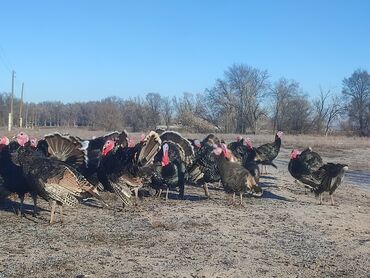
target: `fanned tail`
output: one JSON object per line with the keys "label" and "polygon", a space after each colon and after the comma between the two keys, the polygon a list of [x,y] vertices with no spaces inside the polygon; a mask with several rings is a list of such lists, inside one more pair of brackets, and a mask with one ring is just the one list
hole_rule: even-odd
{"label": "fanned tail", "polygon": [[166,131],[161,134],[160,137],[162,141],[162,143],[169,142],[176,144],[180,152],[181,158],[181,160],[185,162],[186,165],[192,164],[191,163],[194,157],[194,150],[192,145],[190,141],[185,138],[180,134],[176,132],[172,131]]}
{"label": "fanned tail", "polygon": [[196,182],[204,177],[204,174],[200,166],[196,164],[191,167],[192,168],[188,171],[189,177],[189,181],[193,183],[197,183]]}
{"label": "fanned tail", "polygon": [[45,181],[39,181],[45,185],[45,189],[48,193],[51,198],[60,202],[67,205],[72,206],[77,204],[79,199],[89,197],[93,197],[103,202],[104,202],[98,192],[96,187],[91,184],[91,183],[75,170],[71,167],[63,165],[58,175],[53,176]]}
{"label": "fanned tail", "polygon": [[129,206],[132,204],[131,197],[131,192],[128,186],[124,183],[112,183],[112,186],[116,195],[121,199],[124,205],[125,206]]}
{"label": "fanned tail", "polygon": [[158,152],[160,150],[162,141],[160,137],[156,132],[152,131],[145,137],[143,144],[143,145],[140,151],[138,159],[138,165],[141,166],[145,166],[152,162],[154,158],[154,157]]}
{"label": "fanned tail", "polygon": [[50,198],[64,205],[71,206],[75,206],[79,204],[77,197],[62,186],[58,184],[48,183],[50,184],[46,184],[45,189],[45,190]]}
{"label": "fanned tail", "polygon": [[45,140],[48,145],[48,152],[51,156],[56,158],[61,161],[65,162],[70,165],[76,166],[80,166],[87,163],[87,151],[88,143],[84,142],[82,143],[78,141],[72,137],[63,135],[57,132],[56,133],[50,134],[45,136]]}

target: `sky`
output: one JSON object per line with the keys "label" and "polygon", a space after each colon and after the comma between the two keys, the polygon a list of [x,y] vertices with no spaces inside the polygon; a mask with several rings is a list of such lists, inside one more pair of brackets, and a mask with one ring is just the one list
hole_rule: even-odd
{"label": "sky", "polygon": [[224,73],[231,65],[240,63],[268,71],[272,83],[283,77],[298,81],[306,94],[313,96],[318,95],[320,87],[340,93],[343,78],[348,77],[358,68],[370,70],[370,1],[311,0],[303,1],[240,1],[202,0],[143,1],[41,0],[0,0],[0,92],[11,92],[11,70],[16,70],[16,95],[20,97],[21,83],[25,84],[25,100],[37,102],[50,100],[67,102],[97,100],[111,96],[126,98],[144,95],[152,91],[165,96],[180,96],[183,92],[200,93],[213,86],[217,78],[222,78]]}

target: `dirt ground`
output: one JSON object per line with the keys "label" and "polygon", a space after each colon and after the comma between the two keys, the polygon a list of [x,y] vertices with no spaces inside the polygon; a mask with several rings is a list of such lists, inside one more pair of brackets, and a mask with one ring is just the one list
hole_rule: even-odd
{"label": "dirt ground", "polygon": [[[278,169],[268,168],[269,174],[262,177],[261,184],[265,191],[262,198],[245,197],[243,206],[232,204],[232,196],[225,193],[218,184],[210,184],[211,199],[205,199],[202,188],[186,186],[185,200],[177,200],[177,192],[172,192],[168,201],[147,196],[149,192],[145,188],[137,206],[122,209],[119,199],[108,193],[102,194],[111,207],[103,208],[85,205],[65,209],[65,223],[49,225],[49,204],[40,200],[41,215],[36,218],[31,217],[32,206],[27,206],[28,213],[25,219],[14,215],[13,208],[19,204],[10,200],[1,202],[0,207],[0,278],[7,277],[370,277],[370,208],[369,147],[348,149],[335,148],[322,154],[325,161],[347,162],[351,171],[334,195],[336,206],[331,206],[327,195],[323,205],[318,205],[318,200],[301,185],[296,184],[288,172],[287,165],[292,142],[283,147],[276,161]],[[256,145],[261,144],[263,140],[256,141]],[[32,204],[29,197],[25,202]]]}

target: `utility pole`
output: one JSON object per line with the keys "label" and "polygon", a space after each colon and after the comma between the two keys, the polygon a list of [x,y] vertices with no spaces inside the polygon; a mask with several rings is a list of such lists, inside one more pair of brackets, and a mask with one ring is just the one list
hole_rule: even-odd
{"label": "utility pole", "polygon": [[30,104],[26,103],[26,107],[25,122],[25,127],[28,128],[29,127],[28,124],[28,119],[29,109],[29,105]]}
{"label": "utility pole", "polygon": [[24,82],[22,82],[21,97],[20,107],[19,118],[19,127],[22,128],[23,119],[22,116],[23,100],[24,84]]}
{"label": "utility pole", "polygon": [[11,102],[10,111],[8,121],[8,131],[10,132],[13,126],[13,107],[14,91],[14,84],[15,76],[15,72],[13,69],[12,74],[12,85]]}

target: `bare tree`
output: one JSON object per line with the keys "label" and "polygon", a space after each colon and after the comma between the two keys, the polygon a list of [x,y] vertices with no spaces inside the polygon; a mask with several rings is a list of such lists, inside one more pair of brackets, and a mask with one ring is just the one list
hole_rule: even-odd
{"label": "bare tree", "polygon": [[162,104],[161,109],[165,125],[167,125],[166,126],[168,130],[171,123],[173,112],[173,106],[171,101],[169,97],[168,96],[162,98]]}
{"label": "bare tree", "polygon": [[321,87],[320,90],[320,96],[313,100],[313,104],[314,116],[312,123],[317,133],[323,133],[327,136],[330,128],[333,121],[337,119],[339,115],[343,112],[343,107],[341,99],[336,95],[332,93],[328,89],[325,93]]}
{"label": "bare tree", "polygon": [[257,131],[257,122],[264,113],[261,107],[262,100],[266,95],[269,84],[268,81],[269,76],[267,71],[263,71],[243,64],[234,65],[225,73],[226,77],[237,97],[237,109],[238,113],[237,132],[245,133],[248,125],[254,133]]}
{"label": "bare tree", "polygon": [[217,79],[214,88],[206,89],[206,93],[208,96],[208,116],[215,125],[222,128],[223,131],[227,133],[231,133],[236,131],[237,115],[237,102],[236,97],[233,93],[229,85],[225,80]]}
{"label": "bare tree", "polygon": [[284,129],[292,133],[299,134],[307,132],[311,126],[311,122],[310,118],[311,112],[311,105],[306,95],[299,94],[295,96],[290,100],[287,112],[287,117],[284,123]]}
{"label": "bare tree", "polygon": [[178,122],[182,124],[183,128],[189,131],[200,132],[214,132],[215,127],[212,123],[207,120],[206,111],[204,107],[206,103],[201,95],[194,96],[193,94],[187,92],[181,97],[174,97],[173,101],[176,111],[176,115]]}
{"label": "bare tree", "polygon": [[148,127],[148,121],[147,106],[143,100],[139,97],[124,101],[121,108],[121,112],[123,116],[124,121],[127,126],[132,127],[133,132],[145,131]]}
{"label": "bare tree", "polygon": [[283,126],[286,123],[287,119],[286,120],[291,103],[290,102],[299,95],[300,90],[298,82],[292,80],[290,81],[284,78],[282,78],[275,83],[271,93],[273,101],[273,133],[274,133],[278,130],[282,130],[288,128]]}
{"label": "bare tree", "polygon": [[269,84],[268,80],[269,76],[267,72],[242,64],[233,64],[224,74],[224,79],[218,79],[215,86],[209,90],[210,98],[214,100],[214,104],[218,106],[220,110],[229,111],[235,111],[236,115],[235,121],[236,123],[236,133],[245,133],[248,127],[255,133],[257,129],[257,123],[258,121],[264,113],[261,104],[266,95]]}
{"label": "bare tree", "polygon": [[146,101],[148,105],[148,109],[147,114],[148,118],[147,122],[151,128],[155,128],[160,122],[161,102],[162,101],[161,96],[157,93],[148,93],[146,96]]}
{"label": "bare tree", "polygon": [[326,119],[325,130],[325,136],[327,136],[331,125],[333,121],[337,119],[343,112],[344,110],[342,102],[342,99],[337,95],[333,95],[331,98],[331,102],[329,103],[327,115]]}
{"label": "bare tree", "polygon": [[357,69],[350,77],[343,80],[343,85],[342,94],[346,97],[347,101],[347,110],[349,118],[354,122],[357,127],[357,130],[360,136],[365,136],[369,135],[369,124],[370,90],[370,76],[366,70]]}

